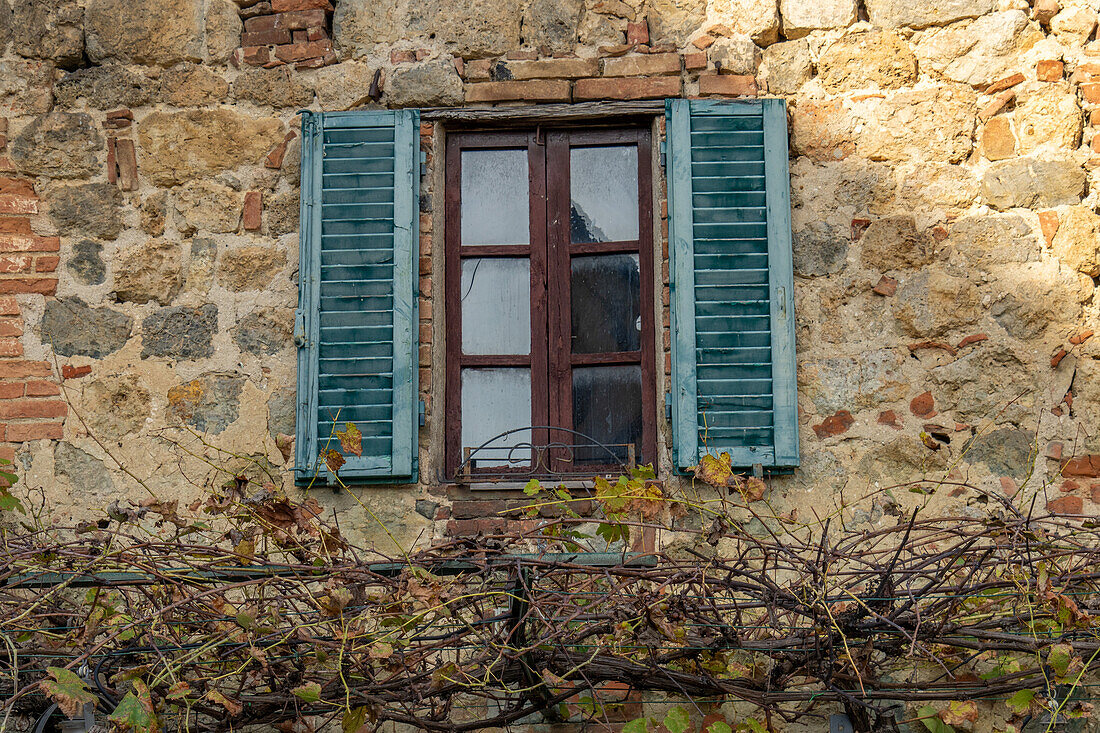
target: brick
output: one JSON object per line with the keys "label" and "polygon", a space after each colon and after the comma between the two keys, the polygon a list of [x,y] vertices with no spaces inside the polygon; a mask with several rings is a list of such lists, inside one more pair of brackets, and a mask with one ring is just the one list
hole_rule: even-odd
{"label": "brick", "polygon": [[701,95],[742,96],[756,96],[758,92],[756,81],[752,75],[726,75],[703,75],[699,77],[699,91]]}
{"label": "brick", "polygon": [[1051,82],[1061,81],[1064,74],[1064,65],[1062,61],[1056,60],[1040,60],[1036,66],[1036,71],[1037,77],[1040,81]]}
{"label": "brick", "polygon": [[261,16],[255,17],[244,20],[243,27],[244,33],[260,33],[274,30],[283,27],[280,22],[279,15],[268,14]]}
{"label": "brick", "polygon": [[601,57],[618,57],[636,49],[636,44],[617,44],[615,45],[599,46],[598,51]]}
{"label": "brick", "polygon": [[464,78],[468,81],[485,81],[491,79],[491,68],[494,63],[494,59],[476,59],[465,63],[465,74]]}
{"label": "brick", "polygon": [[20,278],[18,279],[10,279],[0,280],[0,294],[18,294],[32,293],[44,295],[51,295],[55,294],[58,280],[55,278]]}
{"label": "brick", "polygon": [[27,179],[20,178],[0,177],[0,194],[5,195],[13,195],[29,197],[35,197],[33,182]]}
{"label": "brick", "polygon": [[271,9],[277,13],[282,13],[290,11],[322,10],[328,12],[333,12],[334,8],[332,4],[329,0],[271,0]]}
{"label": "brick", "polygon": [[813,429],[818,438],[823,439],[840,435],[847,431],[855,422],[854,418],[848,410],[838,410],[836,413],[824,419],[821,424],[813,426]]}
{"label": "brick", "polygon": [[1015,100],[1015,92],[1012,90],[1006,90],[997,95],[995,98],[979,111],[978,117],[980,121],[985,122],[1006,107]]}
{"label": "brick", "polygon": [[1090,83],[1086,84],[1082,84],[1080,88],[1083,98],[1090,103],[1095,103],[1100,102],[1100,83]]}
{"label": "brick", "polygon": [[312,10],[306,10],[285,12],[270,16],[276,19],[276,27],[280,27],[292,30],[303,30],[313,26],[324,26],[327,21],[327,15],[325,11],[314,9]]}
{"label": "brick", "polygon": [[262,218],[262,194],[258,191],[250,191],[245,194],[242,214],[243,226],[246,231],[257,231],[261,228]]}
{"label": "brick", "polygon": [[25,196],[6,194],[0,194],[0,214],[19,215],[33,215],[38,213],[38,201],[36,197],[34,198]]}
{"label": "brick", "polygon": [[626,100],[671,97],[680,95],[681,86],[679,77],[655,77],[653,78],[603,78],[578,80],[574,86],[574,98],[579,101],[584,100],[613,99]]}
{"label": "brick", "polygon": [[705,50],[715,43],[716,39],[712,36],[708,35],[703,35],[693,40],[691,45],[701,50]]}
{"label": "brick", "polygon": [[1069,338],[1069,342],[1074,345],[1079,345],[1087,341],[1090,337],[1094,335],[1094,331],[1091,329],[1086,329]]}
{"label": "brick", "polygon": [[15,357],[23,356],[23,348],[22,344],[18,339],[10,338],[0,338],[0,357],[4,357],[8,358]]}
{"label": "brick", "polygon": [[18,399],[0,403],[0,419],[58,418],[67,415],[67,406],[65,402],[57,400],[27,399]]}
{"label": "brick", "polygon": [[65,379],[71,379],[83,377],[91,373],[92,369],[90,365],[77,366],[69,365],[63,365],[61,368],[62,377]]}
{"label": "brick", "polygon": [[1016,73],[992,83],[983,91],[986,94],[992,95],[1017,85],[1025,81],[1025,76],[1021,73]]}
{"label": "brick", "polygon": [[877,419],[878,424],[887,425],[896,429],[900,429],[903,427],[902,422],[894,410],[887,410],[880,412],[880,413]]}
{"label": "brick", "polygon": [[0,273],[13,273],[28,272],[32,269],[33,257],[24,255],[22,256],[8,256],[0,257]]}
{"label": "brick", "polygon": [[51,375],[50,367],[48,363],[43,361],[5,361],[0,363],[0,379],[23,379],[33,377],[46,377]]}
{"label": "brick", "polygon": [[26,442],[36,440],[60,440],[64,436],[62,423],[31,423],[27,424],[7,424],[5,439],[9,442]]}
{"label": "brick", "polygon": [[17,218],[0,218],[0,234],[32,234],[32,231],[29,219],[21,217]]}
{"label": "brick", "polygon": [[35,263],[35,272],[55,272],[59,264],[59,257],[54,255],[41,255],[36,258]]}
{"label": "brick", "polygon": [[[20,234],[6,234],[0,233],[0,252],[57,252],[60,248],[60,237],[44,237],[33,235],[28,236]],[[0,218],[0,222],[5,221]]]}
{"label": "brick", "polygon": [[988,334],[983,333],[969,335],[960,340],[956,348],[960,350],[971,345],[989,340]]}
{"label": "brick", "polygon": [[282,28],[272,28],[274,29],[257,32],[247,32],[242,34],[241,40],[242,46],[262,46],[280,44],[288,44],[292,42],[293,38],[290,30]]}
{"label": "brick", "polygon": [[258,66],[262,66],[268,62],[270,58],[269,51],[266,46],[250,46],[240,48],[240,57],[242,62],[249,65]]}
{"label": "brick", "polygon": [[918,417],[925,418],[930,418],[937,414],[934,408],[934,399],[930,392],[926,392],[912,399],[909,406],[912,414]]}
{"label": "brick", "polygon": [[1052,241],[1059,227],[1059,218],[1057,212],[1052,210],[1038,212],[1038,217],[1042,233],[1046,241],[1048,247],[1051,246]]}
{"label": "brick", "polygon": [[708,58],[706,53],[701,52],[697,53],[685,53],[683,56],[683,62],[685,70],[697,70],[706,69],[708,65]]}
{"label": "brick", "polygon": [[32,380],[25,383],[25,394],[29,397],[58,396],[61,393],[59,385],[53,382],[42,380]]}
{"label": "brick", "polygon": [[411,50],[391,50],[390,55],[391,64],[410,63],[415,62],[416,58],[415,52]]}
{"label": "brick", "polygon": [[883,275],[873,289],[874,293],[881,296],[888,297],[893,296],[896,292],[899,283],[896,279]]}
{"label": "brick", "polygon": [[265,159],[264,167],[275,169],[281,168],[287,147],[288,143],[296,137],[296,133],[292,131],[287,133],[283,141],[272,150]]}
{"label": "brick", "polygon": [[1012,130],[1012,126],[1008,118],[1004,116],[997,117],[995,116],[987,121],[981,134],[981,146],[983,155],[988,159],[994,161],[1009,158],[1015,155],[1016,140]]}
{"label": "brick", "polygon": [[570,100],[570,85],[568,81],[560,80],[530,80],[526,81],[513,81],[485,82],[469,84],[466,89],[466,102],[520,101],[535,102],[566,102]]}
{"label": "brick", "polygon": [[17,337],[23,335],[24,331],[24,324],[21,318],[15,318],[10,317],[6,318],[0,318],[0,336],[5,337]]}
{"label": "brick", "polygon": [[538,52],[534,50],[514,50],[508,52],[505,58],[509,60],[533,60],[538,58]]}
{"label": "brick", "polygon": [[1081,477],[1096,478],[1100,477],[1100,455],[1086,455],[1079,457],[1070,459],[1063,462],[1061,469],[1062,476],[1067,477],[1072,476]]}
{"label": "brick", "polygon": [[1064,443],[1060,441],[1050,441],[1047,445],[1044,454],[1045,457],[1053,460],[1061,460],[1063,455]]}
{"label": "brick", "polygon": [[599,59],[564,58],[566,59],[548,59],[533,61],[516,62],[507,64],[507,69],[513,80],[542,79],[555,79],[576,78],[599,75]]}
{"label": "brick", "polygon": [[1071,496],[1064,496],[1047,503],[1046,509],[1053,514],[1066,515],[1078,515],[1082,513],[1083,509],[1083,497],[1070,495]]}
{"label": "brick", "polygon": [[314,41],[325,40],[329,38],[328,31],[323,27],[318,26],[314,27],[309,27],[304,31],[306,39],[310,41]]}
{"label": "brick", "polygon": [[292,43],[304,43],[308,41],[306,31],[302,30],[297,30],[292,32],[291,37]]}
{"label": "brick", "polygon": [[106,165],[108,182],[113,185],[117,184],[118,178],[117,151],[117,138],[113,137],[109,137],[107,141],[107,156]]}
{"label": "brick", "polygon": [[673,53],[669,54],[657,54],[626,56],[617,58],[611,58],[603,60],[603,75],[615,77],[622,76],[645,76],[679,74],[681,69],[681,61],[678,54]]}
{"label": "brick", "polygon": [[298,44],[284,45],[275,47],[275,54],[277,58],[285,62],[291,62],[322,57],[332,52],[332,41],[325,40]]}
{"label": "brick", "polygon": [[628,22],[626,32],[627,43],[634,44],[647,44],[649,41],[649,27],[646,19],[636,22]]}
{"label": "brick", "polygon": [[320,68],[337,62],[336,56],[332,51],[322,56],[308,59],[295,63],[295,69],[299,70],[306,69],[313,69]]}
{"label": "brick", "polygon": [[11,297],[2,297],[0,300],[0,315],[20,315],[20,310],[17,299]]}
{"label": "brick", "polygon": [[0,399],[15,399],[23,396],[24,392],[24,383],[20,382],[0,382]]}

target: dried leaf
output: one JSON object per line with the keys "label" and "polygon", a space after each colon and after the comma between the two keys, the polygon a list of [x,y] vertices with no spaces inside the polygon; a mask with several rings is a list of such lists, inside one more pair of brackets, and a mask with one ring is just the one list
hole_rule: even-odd
{"label": "dried leaf", "polygon": [[766,492],[767,487],[763,479],[755,477],[750,477],[745,480],[744,486],[740,490],[742,495],[747,502],[753,502],[761,500]]}
{"label": "dried leaf", "polygon": [[339,469],[346,463],[344,456],[339,452],[330,448],[323,452],[321,456],[330,471],[334,474],[338,473]]}
{"label": "dried leaf", "polygon": [[702,457],[699,464],[689,469],[697,478],[714,487],[724,488],[730,485],[733,478],[733,472],[730,455],[724,451],[718,457],[708,454]]}
{"label": "dried leaf", "polygon": [[969,730],[978,719],[978,710],[977,703],[971,699],[967,701],[951,701],[948,708],[943,710],[939,711],[939,717],[946,724],[955,728],[961,728]]}
{"label": "dried leaf", "polygon": [[315,682],[311,682],[294,688],[291,691],[294,695],[305,702],[309,703],[318,702],[321,698],[321,688],[319,683]]}
{"label": "dried leaf", "polygon": [[285,461],[288,461],[293,453],[294,442],[295,440],[294,436],[280,433],[276,435],[275,441],[277,449],[279,450]]}
{"label": "dried leaf", "polygon": [[161,729],[160,723],[155,713],[151,697],[147,686],[139,680],[133,680],[133,691],[127,693],[119,703],[108,719],[114,724],[114,730],[129,731],[136,733],[160,733]]}
{"label": "dried leaf", "polygon": [[338,439],[344,452],[345,453],[357,456],[362,456],[362,433],[354,423],[347,422],[345,431],[336,431],[335,435]]}
{"label": "dried leaf", "polygon": [[70,718],[76,718],[83,709],[85,703],[93,703],[97,702],[97,697],[87,689],[84,680],[75,673],[68,669],[53,667],[47,667],[47,673],[54,679],[41,681],[40,685],[46,693],[61,709]]}
{"label": "dried leaf", "polygon": [[208,699],[223,706],[232,718],[238,715],[243,711],[243,704],[229,698],[217,690],[209,690],[206,695]]}

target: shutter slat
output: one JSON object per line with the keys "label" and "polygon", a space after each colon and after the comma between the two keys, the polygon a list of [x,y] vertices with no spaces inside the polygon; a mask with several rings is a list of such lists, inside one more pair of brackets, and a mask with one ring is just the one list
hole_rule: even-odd
{"label": "shutter slat", "polygon": [[709,100],[671,100],[668,104],[670,243],[672,257],[673,383],[690,387],[680,389],[674,400],[674,442],[677,465],[684,470],[698,462],[701,453],[729,452],[735,465],[797,465],[797,426],[792,408],[794,387],[790,289],[789,189],[786,179],[786,119],[782,101],[724,102]]}
{"label": "shutter slat", "polygon": [[307,481],[317,471],[331,483],[335,481],[317,462],[321,448],[341,449],[328,438],[350,421],[363,432],[363,456],[348,455],[339,476],[342,480],[403,482],[415,479],[416,348],[415,339],[416,299],[413,285],[418,247],[418,215],[412,203],[418,200],[418,115],[414,110],[308,114],[303,120],[303,211],[310,215],[300,237],[302,252],[302,306],[307,333],[299,361],[311,367],[309,400],[299,400],[298,477]]}

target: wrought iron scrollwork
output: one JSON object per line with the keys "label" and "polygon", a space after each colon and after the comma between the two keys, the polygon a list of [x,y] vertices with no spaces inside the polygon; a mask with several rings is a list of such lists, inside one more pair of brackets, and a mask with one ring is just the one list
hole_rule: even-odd
{"label": "wrought iron scrollwork", "polygon": [[[462,460],[455,471],[458,481],[493,481],[537,478],[556,479],[617,471],[628,473],[636,464],[636,447],[634,443],[606,444],[587,434],[567,428],[543,425],[533,425],[508,430],[491,437],[478,446],[463,446]],[[514,442],[505,440],[510,436],[522,433],[534,433],[543,432],[565,434],[562,440],[548,440],[542,444],[529,440]],[[580,451],[588,452],[592,458],[578,464],[577,459]],[[493,463],[489,466],[477,467],[477,461]]]}

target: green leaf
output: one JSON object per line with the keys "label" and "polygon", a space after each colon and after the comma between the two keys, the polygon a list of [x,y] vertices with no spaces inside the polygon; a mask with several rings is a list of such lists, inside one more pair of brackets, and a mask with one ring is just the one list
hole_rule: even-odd
{"label": "green leaf", "polygon": [[629,538],[629,528],[627,525],[612,523],[600,523],[595,533],[602,538],[609,544],[613,543],[620,540],[626,542]]}
{"label": "green leaf", "polygon": [[1071,645],[1067,644],[1057,644],[1051,646],[1048,651],[1047,662],[1058,677],[1066,677],[1073,654],[1073,649]]}
{"label": "green leaf", "polygon": [[343,716],[342,721],[342,733],[354,733],[365,724],[368,711],[366,706],[361,706],[352,710],[347,710]]}
{"label": "green leaf", "polygon": [[[9,511],[16,510],[25,515],[26,510],[21,501],[14,496],[9,492],[0,490],[0,511]],[[12,480],[8,483],[14,483]]]}
{"label": "green leaf", "polygon": [[943,722],[935,708],[930,705],[926,705],[918,710],[918,715],[920,720],[929,731],[929,733],[954,733],[954,729]]}
{"label": "green leaf", "polygon": [[621,733],[647,733],[648,727],[648,718],[643,717],[631,721],[625,724],[621,730]]}
{"label": "green leaf", "polygon": [[127,692],[108,719],[114,724],[116,730],[129,731],[136,733],[159,733],[161,729],[159,721],[154,711],[152,701],[147,686],[139,680],[133,680],[133,691]]}
{"label": "green leaf", "polygon": [[536,496],[541,490],[541,483],[536,479],[532,479],[524,486],[523,492],[528,496]]}
{"label": "green leaf", "polygon": [[1035,690],[1028,689],[1024,689],[1018,691],[1006,700],[1006,704],[1014,713],[1021,714],[1026,712],[1029,708],[1032,701],[1036,695]]}
{"label": "green leaf", "polygon": [[753,733],[768,733],[767,728],[754,718],[747,718],[743,726]]}
{"label": "green leaf", "polygon": [[292,693],[297,697],[305,702],[309,703],[318,702],[321,698],[321,687],[319,683],[315,682],[311,682],[292,689]]}
{"label": "green leaf", "polygon": [[690,717],[688,711],[681,707],[674,707],[667,713],[663,722],[665,728],[671,733],[685,733],[690,726]]}
{"label": "green leaf", "polygon": [[705,733],[732,733],[732,729],[726,722],[720,721],[715,721],[708,726]]}
{"label": "green leaf", "polygon": [[253,628],[255,624],[255,619],[250,613],[243,611],[237,614],[235,618],[236,622],[243,628],[247,630]]}
{"label": "green leaf", "polygon": [[50,698],[54,700],[64,713],[70,718],[76,718],[83,709],[85,703],[93,703],[97,702],[97,697],[88,690],[83,679],[70,670],[56,667],[48,667],[47,672],[53,680],[43,680],[40,684]]}

